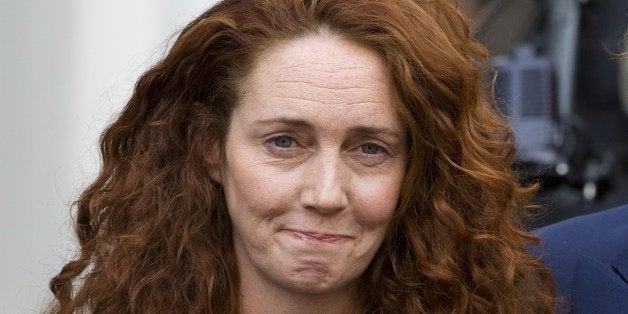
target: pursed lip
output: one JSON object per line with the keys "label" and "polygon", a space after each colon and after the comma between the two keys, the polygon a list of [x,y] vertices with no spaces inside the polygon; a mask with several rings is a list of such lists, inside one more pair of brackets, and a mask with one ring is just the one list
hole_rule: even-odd
{"label": "pursed lip", "polygon": [[300,239],[320,242],[327,243],[332,243],[340,241],[348,238],[347,236],[336,234],[321,233],[312,231],[303,231],[291,229],[286,230],[291,233],[291,235],[295,237]]}

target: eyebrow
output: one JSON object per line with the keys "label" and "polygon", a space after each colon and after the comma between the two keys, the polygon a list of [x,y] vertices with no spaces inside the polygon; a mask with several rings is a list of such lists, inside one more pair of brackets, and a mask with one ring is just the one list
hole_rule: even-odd
{"label": "eyebrow", "polygon": [[261,124],[265,125],[270,124],[281,124],[293,127],[310,131],[313,131],[314,129],[313,125],[308,122],[304,120],[299,119],[281,118],[271,118],[273,119],[269,119],[255,120],[254,123],[257,124]]}
{"label": "eyebrow", "polygon": [[401,135],[396,131],[392,129],[388,128],[373,127],[363,126],[358,126],[350,128],[349,132],[353,134],[359,134],[369,136],[374,136],[380,134],[385,134],[394,137],[398,139],[401,139]]}
{"label": "eyebrow", "polygon": [[[270,119],[255,120],[254,123],[266,125],[267,124],[281,124],[309,131],[313,131],[315,129],[313,125],[306,121],[301,119],[281,118],[272,118]],[[380,134],[384,134],[400,139],[403,137],[398,132],[392,129],[384,127],[356,126],[349,129],[349,134],[359,134],[369,136],[374,136]]]}

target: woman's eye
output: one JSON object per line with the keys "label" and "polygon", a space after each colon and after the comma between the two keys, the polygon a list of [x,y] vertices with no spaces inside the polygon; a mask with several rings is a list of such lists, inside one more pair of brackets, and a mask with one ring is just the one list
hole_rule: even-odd
{"label": "woman's eye", "polygon": [[383,149],[382,147],[376,144],[371,143],[367,143],[362,145],[361,148],[362,153],[370,155],[372,155],[380,153]]}
{"label": "woman's eye", "polygon": [[271,142],[276,146],[282,148],[290,148],[292,145],[294,141],[291,137],[285,136],[279,136],[272,139],[271,138]]}

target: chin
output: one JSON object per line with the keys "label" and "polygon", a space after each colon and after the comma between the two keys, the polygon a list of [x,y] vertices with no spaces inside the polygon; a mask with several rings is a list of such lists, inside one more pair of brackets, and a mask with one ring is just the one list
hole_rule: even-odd
{"label": "chin", "polygon": [[345,288],[357,278],[349,277],[341,275],[342,272],[334,271],[334,266],[318,261],[300,261],[290,267],[284,274],[285,286],[302,293],[313,294],[322,294],[331,292]]}
{"label": "chin", "polygon": [[300,274],[287,280],[289,281],[285,287],[295,292],[303,294],[309,294],[311,295],[318,294],[322,295],[344,289],[348,284],[343,282],[339,282],[330,278],[325,278],[317,277],[317,274]]}

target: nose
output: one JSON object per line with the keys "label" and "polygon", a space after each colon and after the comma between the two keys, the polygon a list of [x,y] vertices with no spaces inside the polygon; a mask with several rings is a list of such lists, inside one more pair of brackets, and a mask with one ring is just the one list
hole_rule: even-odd
{"label": "nose", "polygon": [[340,156],[336,153],[331,152],[327,153],[320,152],[304,166],[307,167],[303,173],[303,189],[301,193],[300,200],[302,206],[307,209],[316,211],[323,215],[331,214],[340,211],[348,206],[348,200],[347,191],[349,176],[348,171]]}

